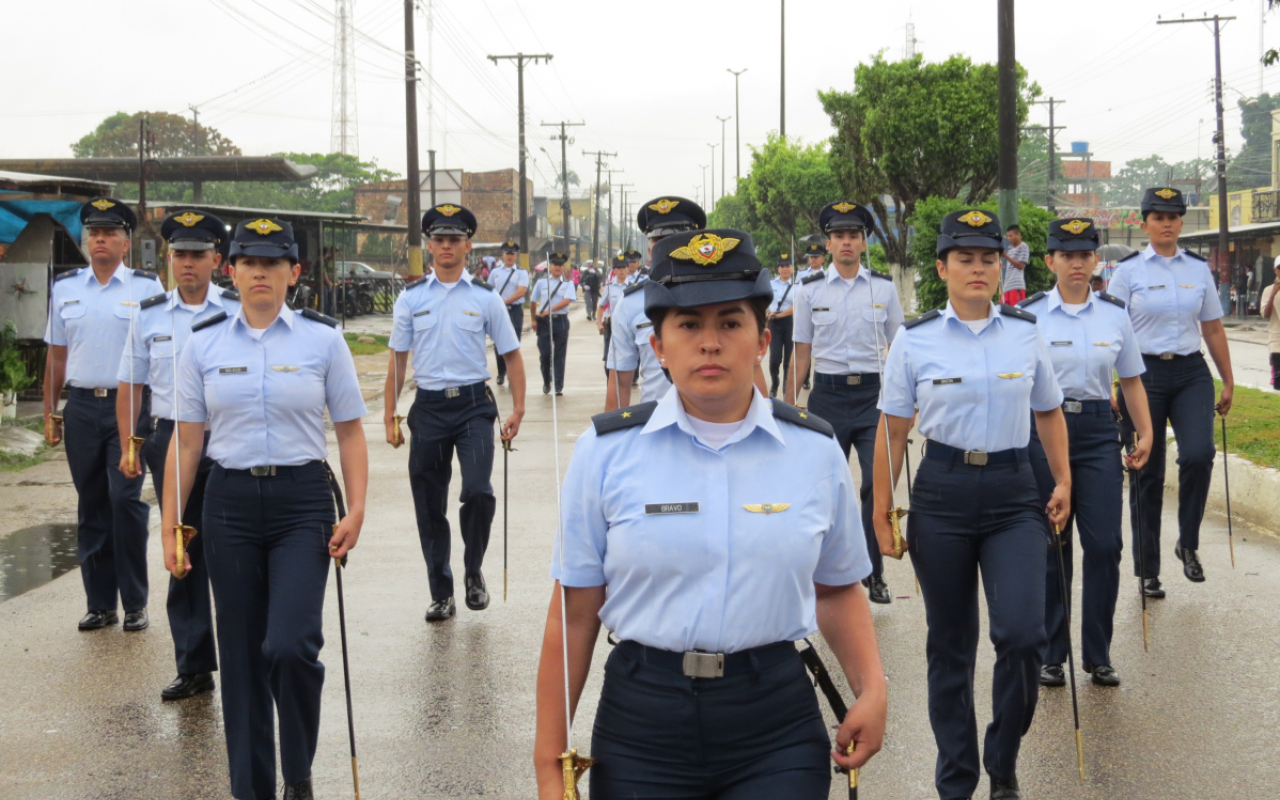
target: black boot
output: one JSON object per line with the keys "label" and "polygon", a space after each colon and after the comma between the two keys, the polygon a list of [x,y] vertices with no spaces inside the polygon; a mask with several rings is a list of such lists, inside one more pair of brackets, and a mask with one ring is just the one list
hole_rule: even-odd
{"label": "black boot", "polygon": [[990,796],[991,800],[1021,800],[1021,796],[1016,776],[1007,781],[998,779],[993,776],[991,778],[991,791]]}
{"label": "black boot", "polygon": [[1190,549],[1185,549],[1178,545],[1175,549],[1175,555],[1183,564],[1183,569],[1185,577],[1192,582],[1205,582],[1205,577],[1202,565],[1198,558],[1196,550]]}
{"label": "black boot", "polygon": [[314,800],[310,778],[296,784],[290,785],[286,785],[283,796],[284,800]]}

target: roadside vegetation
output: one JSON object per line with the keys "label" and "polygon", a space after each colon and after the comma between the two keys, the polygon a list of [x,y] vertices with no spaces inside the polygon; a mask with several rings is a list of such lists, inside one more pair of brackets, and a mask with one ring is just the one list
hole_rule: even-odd
{"label": "roadside vegetation", "polygon": [[[388,349],[388,336],[348,332],[343,334],[353,356],[370,355],[381,353]],[[373,339],[374,343],[358,341],[362,339]]]}
{"label": "roadside vegetation", "polygon": [[[1276,424],[1280,417],[1280,395],[1249,388],[1237,387],[1234,393],[1232,408],[1227,418],[1229,453],[1243,457],[1261,466],[1280,469],[1280,425]],[[1221,418],[1215,418],[1215,441],[1218,451],[1223,450]],[[1215,379],[1216,392],[1221,390],[1221,383]]]}

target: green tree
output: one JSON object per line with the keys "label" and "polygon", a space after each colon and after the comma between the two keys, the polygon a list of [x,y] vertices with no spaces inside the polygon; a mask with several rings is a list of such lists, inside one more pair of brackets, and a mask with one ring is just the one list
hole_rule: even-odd
{"label": "green tree", "polygon": [[[870,205],[884,226],[886,250],[890,263],[908,263],[909,220],[915,213],[917,203],[928,197],[961,198],[971,204],[990,196],[997,184],[999,151],[997,67],[993,64],[976,64],[958,54],[940,63],[925,63],[922,56],[892,63],[879,56],[855,69],[855,90],[820,92],[819,97],[834,126],[830,159],[846,198]],[[1027,119],[1029,102],[1040,94],[1038,85],[1028,84],[1025,70],[1017,69],[1017,120],[1020,127]],[[890,196],[897,211],[896,220],[890,221],[884,195]]]}
{"label": "green tree", "polygon": [[752,240],[761,263],[769,267],[776,263],[777,257],[780,253],[787,252],[790,246],[789,239],[785,242],[761,221],[755,212],[755,205],[751,198],[749,183],[751,179],[750,174],[739,181],[736,193],[721,198],[716,205],[715,209],[708,214],[708,228],[726,228],[745,231],[751,234]]}
{"label": "green tree", "polygon": [[831,161],[825,145],[804,145],[798,141],[791,141],[771,133],[762,148],[752,148],[751,172],[746,187],[756,222],[773,233],[781,246],[779,252],[789,252],[793,242],[803,236],[819,232],[818,217],[822,208],[840,198],[840,189],[831,166]]}
{"label": "green tree", "polygon": [[[1046,132],[1030,129],[1024,135],[1019,143],[1018,158],[1018,186],[1020,196],[1031,200],[1040,205],[1049,205],[1048,177],[1049,167],[1049,140]],[[1057,171],[1062,172],[1060,163]]]}
{"label": "green tree", "polygon": [[[937,236],[942,219],[948,214],[965,208],[976,207],[992,212],[993,216],[998,212],[998,204],[993,198],[981,204],[970,204],[958,199],[943,197],[931,197],[918,202],[908,222],[917,232],[910,245],[909,263],[916,268],[916,292],[917,310],[922,313],[932,309],[944,307],[947,301],[946,285],[937,274],[936,261]],[[1055,279],[1044,263],[1047,239],[1048,223],[1054,218],[1047,211],[1024,197],[1019,203],[1020,228],[1032,254],[1025,273],[1028,295],[1049,288]]]}
{"label": "green tree", "polygon": [[241,155],[240,149],[215,129],[201,126],[197,132],[193,122],[181,116],[164,112],[138,112],[131,115],[119,112],[107,118],[92,131],[70,146],[75,158],[104,157],[138,157],[140,118],[145,114],[149,133],[152,138],[151,153],[157,157],[168,157],[202,155],[230,156]]}
{"label": "green tree", "polygon": [[1131,160],[1108,181],[1102,196],[1104,205],[1114,207],[1138,207],[1146,188],[1167,185],[1175,181],[1183,182],[1179,185],[1185,192],[1189,187],[1186,182],[1198,179],[1209,182],[1207,189],[1212,187],[1211,179],[1215,172],[1214,162],[1209,159],[1194,159],[1171,165],[1167,163],[1158,155]]}
{"label": "green tree", "polygon": [[1280,97],[1264,93],[1253,102],[1239,97],[1238,104],[1242,114],[1241,132],[1245,141],[1243,148],[1229,163],[1226,176],[1229,191],[1250,188],[1266,187],[1271,185],[1271,138],[1272,128],[1271,111],[1280,107]]}

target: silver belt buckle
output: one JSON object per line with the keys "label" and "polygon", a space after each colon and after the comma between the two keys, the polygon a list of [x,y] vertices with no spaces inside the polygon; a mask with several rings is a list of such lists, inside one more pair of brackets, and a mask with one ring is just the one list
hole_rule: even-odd
{"label": "silver belt buckle", "polygon": [[93,388],[93,394],[95,398],[104,398],[108,397],[109,389],[101,388]]}
{"label": "silver belt buckle", "polygon": [[1175,356],[1175,354],[1170,352],[1171,353],[1162,353],[1157,357],[1161,360],[1172,360]]}
{"label": "silver belt buckle", "polygon": [[965,465],[984,466],[988,465],[988,453],[984,451],[966,451],[964,454],[964,461]]}
{"label": "silver belt buckle", "polygon": [[1080,401],[1075,401],[1069,400],[1064,402],[1063,407],[1064,413],[1079,414],[1083,412],[1083,403]]}
{"label": "silver belt buckle", "polygon": [[276,466],[256,466],[249,469],[250,474],[254,477],[272,477],[276,475]]}
{"label": "silver belt buckle", "polygon": [[686,677],[697,678],[719,678],[724,676],[724,653],[717,653],[685,652],[683,656],[683,673]]}
{"label": "silver belt buckle", "polygon": [[445,388],[444,393],[445,398],[449,399],[456,398],[460,396],[460,388],[456,387],[451,388]]}
{"label": "silver belt buckle", "polygon": [[846,377],[846,385],[860,385],[862,381],[862,376],[857,374],[844,376]]}

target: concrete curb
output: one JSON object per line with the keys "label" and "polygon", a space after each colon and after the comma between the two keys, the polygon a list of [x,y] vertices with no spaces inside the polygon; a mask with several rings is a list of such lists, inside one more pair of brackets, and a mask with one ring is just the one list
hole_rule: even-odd
{"label": "concrete curb", "polygon": [[[1243,520],[1261,532],[1280,538],[1280,470],[1255,464],[1239,456],[1229,455],[1232,515],[1236,521]],[[1214,465],[1207,507],[1226,514],[1226,501],[1222,453],[1219,452]],[[1175,504],[1178,486],[1177,444],[1171,440],[1167,446],[1165,495],[1172,494]]]}

